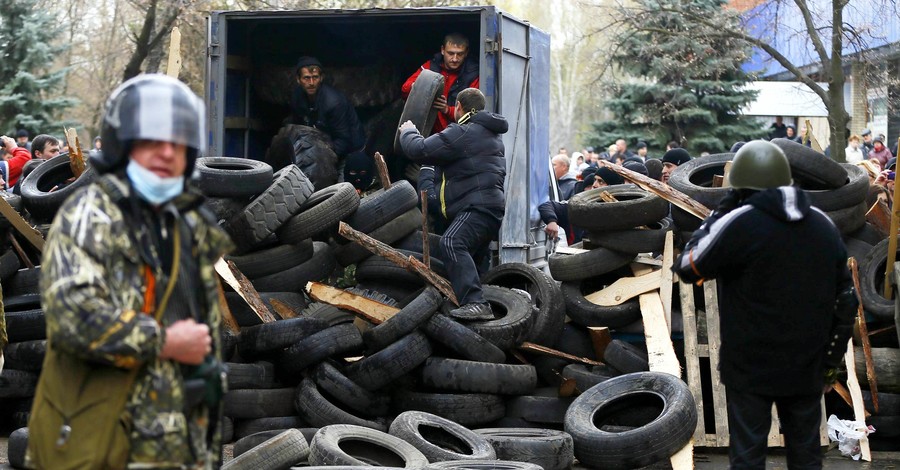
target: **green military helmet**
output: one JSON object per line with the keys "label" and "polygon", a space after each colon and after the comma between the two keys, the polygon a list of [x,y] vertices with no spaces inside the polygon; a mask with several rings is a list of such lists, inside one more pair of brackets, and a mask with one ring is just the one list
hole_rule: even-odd
{"label": "green military helmet", "polygon": [[777,146],[769,142],[758,140],[749,142],[740,148],[734,157],[728,179],[731,187],[759,190],[791,185],[792,181],[790,165],[782,150]]}

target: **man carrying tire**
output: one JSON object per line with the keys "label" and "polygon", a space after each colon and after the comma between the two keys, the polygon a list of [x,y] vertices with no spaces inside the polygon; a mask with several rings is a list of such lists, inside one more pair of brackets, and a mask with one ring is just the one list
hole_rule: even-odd
{"label": "man carrying tire", "polygon": [[720,377],[726,389],[730,443],[730,469],[764,469],[772,403],[776,405],[785,439],[788,469],[822,468],[822,454],[819,442],[822,391],[829,391],[850,336],[858,304],[847,265],[847,252],[836,227],[824,213],[812,207],[805,193],[793,185],[789,163],[780,148],[766,141],[751,141],[736,153],[729,178],[733,188],[688,242],[672,269],[687,282],[718,278],[722,342],[720,352]]}
{"label": "man carrying tire", "polygon": [[294,89],[291,101],[292,115],[288,118],[289,124],[298,124],[316,128],[329,136],[332,141],[332,149],[338,158],[338,173],[341,177],[340,182],[351,182],[357,190],[365,190],[373,180],[374,162],[364,151],[366,140],[365,131],[352,104],[342,93],[329,85],[323,83],[324,71],[321,63],[314,57],[304,56],[299,59],[296,68],[298,86]]}
{"label": "man carrying tire", "polygon": [[436,134],[447,128],[450,123],[455,122],[455,109],[458,93],[465,88],[479,88],[479,68],[476,60],[467,60],[469,45],[469,41],[464,35],[455,32],[446,35],[439,53],[435,54],[433,58],[426,62],[414,73],[408,78],[401,88],[401,92],[404,99],[408,98],[414,84],[422,70],[427,69],[443,75],[445,80],[443,93],[434,100],[433,107],[438,113],[431,133]]}
{"label": "man carrying tire", "polygon": [[451,222],[441,238],[440,253],[460,307],[449,312],[451,316],[466,320],[493,319],[491,308],[483,296],[479,273],[476,267],[488,252],[487,245],[498,233],[505,210],[504,184],[505,170],[504,146],[500,135],[508,131],[508,124],[503,116],[485,111],[485,96],[476,88],[468,88],[459,93],[453,110],[456,123],[439,133],[424,139],[411,120],[400,125],[400,143],[405,154],[412,160],[423,164],[423,172],[435,171],[426,165],[440,166],[441,176],[432,192],[438,195],[441,213],[446,220]]}
{"label": "man carrying tire", "polygon": [[65,202],[54,221],[43,252],[41,288],[47,327],[47,351],[29,423],[29,455],[35,468],[217,468],[221,453],[222,396],[225,386],[221,357],[219,285],[213,264],[232,246],[227,236],[202,206],[202,198],[187,178],[206,146],[204,103],[185,84],[165,75],[147,74],[126,81],[109,97],[101,129],[105,151],[90,158],[93,167],[102,177]]}

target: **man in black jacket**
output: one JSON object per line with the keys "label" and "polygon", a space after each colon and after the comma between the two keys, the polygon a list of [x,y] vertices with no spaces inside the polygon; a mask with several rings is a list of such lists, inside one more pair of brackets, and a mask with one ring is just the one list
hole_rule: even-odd
{"label": "man in black jacket", "polygon": [[428,165],[439,166],[441,173],[440,188],[437,192],[441,213],[446,220],[452,221],[441,238],[440,253],[460,307],[449,312],[453,317],[469,320],[493,318],[491,307],[484,299],[477,267],[479,255],[486,255],[485,247],[498,233],[505,210],[504,186],[505,170],[504,146],[500,135],[508,131],[508,124],[503,116],[485,111],[485,97],[477,88],[467,88],[458,94],[454,112],[457,123],[451,123],[444,131],[424,139],[410,120],[402,124],[400,142],[405,155],[412,160],[427,166],[422,170],[428,172]]}
{"label": "man in black jacket", "polygon": [[365,189],[372,180],[373,161],[364,152],[366,140],[365,131],[352,105],[344,95],[329,85],[323,83],[324,73],[321,63],[316,58],[305,56],[299,59],[296,69],[298,86],[294,89],[291,102],[292,113],[289,119],[290,123],[314,127],[329,135],[332,141],[332,149],[338,158],[338,169],[343,181],[351,182],[359,189]]}
{"label": "man in black jacket", "polygon": [[811,206],[805,193],[792,185],[790,167],[781,149],[767,141],[751,141],[736,153],[729,178],[733,188],[688,242],[672,269],[687,282],[718,279],[722,341],[720,352],[720,371],[727,397],[731,469],[764,469],[772,403],[776,404],[784,435],[789,469],[822,468],[822,454],[819,446],[820,406],[823,390],[830,389],[849,339],[858,304],[847,265],[847,252],[836,227],[824,213]]}

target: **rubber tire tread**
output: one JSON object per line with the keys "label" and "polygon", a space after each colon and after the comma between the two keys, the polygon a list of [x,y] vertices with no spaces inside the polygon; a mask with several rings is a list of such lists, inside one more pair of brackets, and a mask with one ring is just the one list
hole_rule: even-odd
{"label": "rubber tire tread", "polygon": [[[371,281],[383,281],[388,280],[405,284],[419,286],[424,285],[424,280],[418,274],[414,273],[379,255],[372,255],[357,265],[356,274],[356,280],[360,282]],[[430,269],[440,276],[446,276],[446,270],[444,264],[438,259],[431,257],[430,260],[431,265]],[[420,253],[402,250],[398,250],[405,258],[411,256],[421,261],[424,256]]]}
{"label": "rubber tire tread", "polygon": [[236,421],[234,428],[234,437],[239,439],[254,434],[265,431],[282,430],[293,428],[297,428],[308,427],[308,424],[300,416],[283,416],[279,417],[268,417]]}
{"label": "rubber tire tread", "polygon": [[432,340],[442,343],[465,359],[496,363],[504,363],[507,355],[498,347],[474,331],[449,317],[436,312],[425,324],[423,330]]}
{"label": "rubber tire tread", "polygon": [[329,186],[312,194],[300,208],[299,213],[288,220],[277,232],[277,236],[283,243],[295,243],[314,236],[338,225],[338,223],[352,215],[360,205],[360,198],[354,186],[350,183],[345,182]]}
{"label": "rubber tire tread", "polygon": [[227,363],[228,369],[227,378],[228,390],[245,389],[267,389],[276,387],[274,366],[271,362],[259,361],[252,363]]}
{"label": "rubber tire tread", "polygon": [[539,466],[523,462],[495,460],[463,460],[459,461],[448,461],[436,462],[425,467],[425,470],[445,470],[449,469],[468,470],[542,470]]}
{"label": "rubber tire tread", "polygon": [[286,470],[295,464],[303,461],[309,457],[310,448],[303,434],[298,429],[289,429],[268,440],[228,462],[222,466],[222,470],[255,470],[259,469],[276,470]]}
{"label": "rubber tire tread", "polygon": [[294,414],[293,400],[294,388],[278,388],[276,389],[240,389],[227,392],[224,398],[224,415],[234,419],[249,419],[288,416]]}
{"label": "rubber tire tread", "polygon": [[[8,250],[1,255],[0,256],[0,279],[5,283],[14,276],[21,267],[21,263],[19,258],[14,250]],[[10,293],[7,293],[8,296]]]}
{"label": "rubber tire tread", "polygon": [[303,317],[298,317],[242,328],[239,338],[238,350],[242,358],[249,359],[261,354],[286,348],[328,327],[328,323],[322,319]]}
{"label": "rubber tire tread", "polygon": [[34,397],[39,376],[39,373],[33,372],[16,370],[8,368],[4,368],[0,373],[0,398],[23,398]]}
{"label": "rubber tire tread", "polygon": [[572,254],[554,254],[549,257],[548,264],[551,276],[556,280],[561,282],[572,281],[577,281],[604,274],[629,264],[634,258],[634,254],[621,252],[602,247],[592,249],[584,253]]}
{"label": "rubber tire tread", "polygon": [[377,390],[389,384],[396,379],[411,371],[425,361],[433,352],[429,341],[423,333],[414,331],[381,350],[349,365],[345,371],[349,378],[363,387],[371,391]]}
{"label": "rubber tire tread", "polygon": [[224,227],[240,250],[247,251],[267,240],[291,217],[298,213],[300,208],[314,191],[313,185],[310,181],[297,166],[292,164],[274,173],[273,184],[247,205],[243,211],[228,221]]}
{"label": "rubber tire tread", "polygon": [[583,284],[589,280],[585,279],[581,281],[565,282],[560,285],[569,318],[574,322],[585,327],[604,327],[616,328],[628,325],[641,318],[640,305],[638,299],[631,299],[619,305],[613,306],[600,306],[588,301],[582,291]]}
{"label": "rubber tire tread", "polygon": [[362,338],[358,328],[353,323],[341,323],[318,332],[296,343],[279,354],[279,360],[276,365],[286,377],[298,376],[303,370],[327,358],[340,354],[359,352],[363,346]]}
{"label": "rubber tire tread", "polygon": [[[524,296],[509,289],[490,285],[482,285],[483,294],[486,301],[492,304],[492,308],[495,313],[495,319],[491,320],[465,322],[465,325],[501,349],[507,350],[521,343],[530,329],[533,317],[533,306]],[[496,314],[498,305],[503,307],[506,312],[504,316],[496,318]]]}
{"label": "rubber tire tread", "polygon": [[431,133],[438,113],[433,107],[434,100],[443,94],[445,83],[445,79],[442,74],[429,70],[423,69],[413,84],[403,108],[394,139],[394,154],[404,155],[400,141],[400,133],[399,126],[409,120],[413,122],[421,135],[427,138]]}
{"label": "rubber tire tread", "polygon": [[841,235],[846,235],[855,232],[864,226],[866,222],[866,216],[867,208],[865,200],[857,205],[825,213],[837,227]]}
{"label": "rubber tire tread", "polygon": [[817,182],[827,186],[832,189],[841,188],[847,181],[847,172],[840,164],[823,154],[792,140],[783,138],[777,138],[770,141],[781,149],[787,158],[791,168],[791,172],[793,176]]}
{"label": "rubber tire tread", "polygon": [[522,263],[505,263],[492,268],[482,276],[482,283],[486,284],[509,288],[517,288],[530,293],[534,307],[532,324],[523,340],[550,347],[554,346],[563,328],[566,315],[564,301],[560,287],[553,279],[542,271],[528,264]]}
{"label": "rubber tire tread", "polygon": [[[568,202],[569,217],[572,224],[589,231],[623,230],[653,223],[665,217],[669,211],[669,203],[665,200],[656,195],[629,184],[622,184],[587,190],[572,197]],[[627,198],[616,202],[603,202],[600,198],[600,194],[605,191],[618,199]]]}
{"label": "rubber tire tread", "polygon": [[249,279],[254,279],[281,272],[308,261],[314,254],[312,239],[305,239],[293,244],[285,243],[242,255],[234,256],[226,256],[225,259],[232,261],[239,270]]}
{"label": "rubber tire tread", "polygon": [[367,330],[362,333],[363,340],[369,352],[379,351],[415,330],[429,319],[443,302],[443,296],[434,288],[429,286],[411,302],[382,323]]}
{"label": "rubber tire tread", "polygon": [[575,398],[565,397],[532,396],[524,395],[512,398],[506,402],[506,417],[523,419],[529,422],[545,425],[559,426],[564,423],[566,413]]}
{"label": "rubber tire tread", "polygon": [[665,244],[666,233],[674,230],[674,223],[667,217],[653,224],[647,224],[651,227],[647,229],[632,229],[617,231],[594,232],[589,235],[591,242],[602,247],[622,253],[634,254],[652,252],[662,252]]}
{"label": "rubber tire tread", "polygon": [[[698,173],[711,171],[716,174],[724,175],[724,167],[726,163],[733,160],[735,153],[722,153],[695,158],[676,167],[670,175],[668,183],[670,187],[683,193],[708,208],[714,209],[730,189],[726,187],[709,187],[699,185],[693,182]],[[717,169],[721,168],[721,173]]]}
{"label": "rubber tire tread", "polygon": [[297,389],[294,405],[301,417],[314,427],[321,427],[336,424],[349,424],[383,431],[387,431],[388,425],[381,420],[372,420],[357,416],[341,408],[322,393],[312,378],[306,377],[301,382]]}
{"label": "rubber tire tread", "polygon": [[7,444],[8,444],[7,453],[9,464],[14,468],[21,469],[30,468],[26,466],[26,454],[28,446],[29,430],[26,426],[13,431],[9,436]]}
{"label": "rubber tire tread", "polygon": [[273,183],[273,168],[267,163],[247,158],[225,157],[203,157],[197,159],[195,163],[195,171],[199,176],[196,182],[198,189],[205,195],[212,197],[238,198],[255,196],[265,191]]}
{"label": "rubber tire tread", "polygon": [[527,364],[500,364],[447,358],[431,357],[424,362],[421,373],[423,385],[441,390],[510,395],[525,395],[531,393],[537,387],[537,374],[534,366]]}
{"label": "rubber tire tread", "polygon": [[483,394],[457,394],[417,392],[399,389],[391,399],[396,411],[424,411],[458,423],[465,426],[480,425],[498,420],[505,415],[505,399],[499,395]]}
{"label": "rubber tire tread", "polygon": [[[490,442],[484,437],[461,425],[445,418],[425,412],[417,411],[406,411],[397,416],[391,423],[389,433],[409,443],[418,449],[432,463],[440,461],[463,460],[493,460],[497,458],[496,453]],[[437,428],[459,440],[467,446],[466,453],[456,452],[430,440],[421,433],[420,426],[426,426],[430,428]]]}
{"label": "rubber tire tread", "polygon": [[318,387],[343,405],[359,413],[369,416],[386,416],[390,410],[390,402],[389,397],[371,392],[360,386],[346,376],[343,371],[330,361],[322,361],[314,370],[312,374],[313,379]]}
{"label": "rubber tire tread", "polygon": [[[678,377],[659,372],[641,372],[617,377],[601,383],[580,395],[568,409],[565,419],[565,429],[573,438],[576,458],[585,466],[615,470],[643,467],[667,458],[683,447],[693,435],[697,422],[697,409],[690,391],[685,383]],[[631,395],[640,395],[655,394],[664,400],[663,412],[654,420],[645,425],[629,431],[614,433],[600,431],[596,418],[603,408],[613,402],[620,404]]]}
{"label": "rubber tire tread", "polygon": [[40,340],[46,339],[46,322],[44,312],[38,309],[13,312],[6,312],[5,315],[8,340],[10,343]]}
{"label": "rubber tire tread", "polygon": [[[413,208],[404,213],[380,227],[367,234],[371,237],[388,245],[393,244],[407,236],[421,226],[421,213],[417,208]],[[354,242],[348,244],[336,246],[334,252],[337,262],[342,266],[347,266],[358,263],[372,256],[371,251]],[[421,253],[421,249],[417,252]]]}
{"label": "rubber tire tread", "polygon": [[494,447],[498,459],[531,463],[539,466],[545,470],[564,470],[570,468],[574,461],[574,444],[571,435],[563,431],[547,429],[521,428],[485,428],[473,430],[483,435]]}
{"label": "rubber tire tread", "polygon": [[22,182],[20,187],[23,204],[33,219],[49,221],[68,197],[76,192],[79,188],[86,187],[98,178],[98,174],[91,166],[87,166],[84,172],[72,183],[63,188],[52,192],[48,192],[52,187],[74,176],[69,163],[69,153],[67,152],[47,160],[32,171]]}
{"label": "rubber tire tread", "polygon": [[46,340],[31,340],[33,341],[16,342],[12,342],[6,345],[2,352],[5,360],[4,368],[32,372],[40,372],[46,352]]}
{"label": "rubber tire tread", "polygon": [[252,279],[251,282],[258,292],[304,292],[308,281],[322,281],[331,275],[337,266],[332,253],[332,248],[325,242],[313,242],[313,254],[311,258],[302,263],[278,273]]}
{"label": "rubber tire tread", "polygon": [[[886,238],[873,247],[861,264],[860,287],[864,310],[877,319],[885,321],[894,321],[895,301],[883,298],[883,283],[885,267],[890,239]],[[900,248],[897,253],[900,254]]]}
{"label": "rubber tire tread", "polygon": [[357,210],[347,221],[350,226],[360,232],[369,233],[417,206],[418,202],[418,195],[412,185],[404,180],[400,180],[382,192],[368,196],[362,199]]}
{"label": "rubber tire tread", "polygon": [[845,163],[840,163],[841,167],[846,171],[848,180],[846,184],[835,189],[827,190],[804,190],[812,205],[824,211],[833,211],[854,206],[865,201],[868,193],[869,185],[868,173],[864,169],[857,165]]}
{"label": "rubber tire tread", "polygon": [[367,466],[372,465],[353,457],[341,449],[341,442],[348,439],[361,441],[387,449],[395,454],[405,461],[405,468],[422,468],[428,464],[427,458],[418,450],[410,444],[394,436],[380,431],[358,426],[337,424],[323,427],[313,437],[310,447],[309,463],[312,467],[317,465],[330,466],[344,465],[349,466]]}
{"label": "rubber tire tread", "polygon": [[638,347],[630,343],[617,339],[613,339],[607,346],[604,352],[604,362],[617,370],[627,374],[630,373],[649,371],[649,363],[647,354]]}

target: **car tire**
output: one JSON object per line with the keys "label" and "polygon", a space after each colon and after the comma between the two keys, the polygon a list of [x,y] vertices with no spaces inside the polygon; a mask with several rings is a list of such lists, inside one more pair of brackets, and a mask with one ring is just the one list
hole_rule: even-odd
{"label": "car tire", "polygon": [[195,171],[199,176],[196,182],[199,189],[205,196],[234,198],[249,197],[255,196],[265,191],[273,183],[273,168],[267,163],[247,158],[223,157],[203,157],[197,159],[195,163]]}
{"label": "car tire", "polygon": [[394,141],[394,153],[404,155],[400,142],[400,135],[399,126],[408,121],[412,121],[421,135],[427,138],[431,133],[438,112],[432,107],[435,99],[443,94],[445,79],[443,75],[429,70],[423,69],[415,81],[404,106],[398,125]]}
{"label": "car tire", "polygon": [[391,424],[389,433],[409,443],[418,449],[432,463],[441,461],[460,460],[493,460],[497,458],[496,453],[490,442],[484,437],[457,423],[433,414],[417,411],[406,411],[397,416]]}

